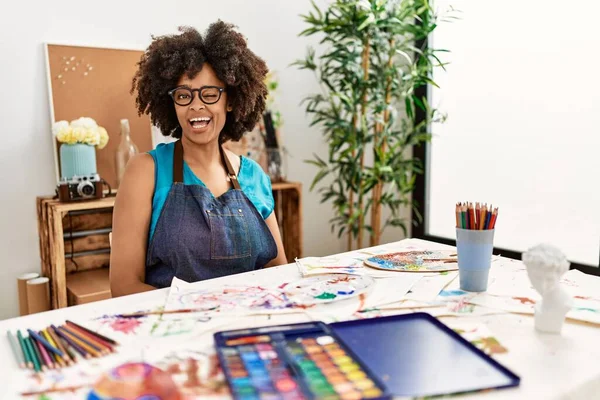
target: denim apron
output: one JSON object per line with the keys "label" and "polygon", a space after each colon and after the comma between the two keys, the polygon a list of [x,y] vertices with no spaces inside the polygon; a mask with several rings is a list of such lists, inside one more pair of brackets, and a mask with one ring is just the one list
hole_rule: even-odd
{"label": "denim apron", "polygon": [[183,180],[183,148],[180,140],[175,143],[173,162],[173,183],[158,220],[154,234],[148,247],[146,261],[146,283],[159,288],[170,286],[173,277],[192,282],[260,269],[277,256],[277,246],[269,229],[260,214],[241,189],[234,169],[220,146],[221,158],[234,188],[215,198],[207,187],[200,185],[184,185]]}

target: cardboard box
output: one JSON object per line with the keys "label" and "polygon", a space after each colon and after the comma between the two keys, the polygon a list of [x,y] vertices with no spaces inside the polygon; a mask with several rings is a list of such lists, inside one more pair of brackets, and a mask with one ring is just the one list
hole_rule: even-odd
{"label": "cardboard box", "polygon": [[99,269],[84,271],[67,275],[67,286],[68,302],[69,306],[78,305],[111,298],[108,267]]}

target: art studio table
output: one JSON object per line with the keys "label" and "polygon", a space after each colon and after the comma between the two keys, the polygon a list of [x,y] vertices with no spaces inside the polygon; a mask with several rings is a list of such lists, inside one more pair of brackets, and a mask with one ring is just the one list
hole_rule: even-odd
{"label": "art studio table", "polygon": [[[492,357],[521,377],[521,385],[516,388],[462,395],[457,398],[510,399],[589,399],[600,398],[600,327],[578,323],[566,323],[561,335],[540,334],[534,330],[534,320],[532,316],[506,313],[440,316],[440,320],[450,326],[465,324],[475,324],[484,325],[507,351]],[[32,371],[20,370],[14,360],[5,334],[9,330],[41,329],[51,324],[61,324],[68,319],[93,328],[101,316],[137,311],[141,309],[155,309],[164,305],[169,288],[149,292],[0,321],[0,398],[7,399],[19,398],[25,381],[32,375]],[[192,331],[179,335],[175,332],[149,334],[140,327],[136,333],[123,334],[117,338],[121,344],[119,353],[103,357],[102,363],[108,368],[129,360],[152,362],[160,351],[193,347],[211,348],[213,344],[213,333],[220,330],[301,322],[319,317],[308,313],[241,316],[220,320],[216,318],[204,325],[196,321]],[[204,288],[215,288],[221,285],[275,285],[300,279],[300,274],[295,263],[283,266],[196,283],[193,287]],[[447,249],[449,246],[412,239],[408,239],[396,243],[385,245],[389,248],[410,244],[429,249]],[[76,393],[55,393],[47,395],[49,399],[81,398],[87,389]],[[514,260],[499,258],[492,263],[493,268],[503,268],[506,263],[521,263]],[[340,320],[351,316],[336,315]],[[93,363],[81,360],[80,364]]]}

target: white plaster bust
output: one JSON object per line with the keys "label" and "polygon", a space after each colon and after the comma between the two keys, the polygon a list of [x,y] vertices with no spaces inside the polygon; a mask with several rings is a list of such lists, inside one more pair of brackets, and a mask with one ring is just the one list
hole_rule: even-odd
{"label": "white plaster bust", "polygon": [[527,268],[527,272],[532,285],[536,291],[538,291],[543,299],[535,304],[535,328],[539,331],[551,333],[560,333],[564,322],[566,313],[569,311],[572,305],[572,298],[560,285],[560,279],[564,273],[568,270],[570,264],[563,253],[557,248],[548,244],[540,244],[523,253],[522,259]]}

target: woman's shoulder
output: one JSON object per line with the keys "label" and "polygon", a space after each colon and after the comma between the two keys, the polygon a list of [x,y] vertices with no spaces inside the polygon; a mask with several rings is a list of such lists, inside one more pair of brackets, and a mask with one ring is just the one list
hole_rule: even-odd
{"label": "woman's shoulder", "polygon": [[241,155],[240,160],[241,165],[240,170],[239,179],[246,182],[250,184],[257,185],[259,184],[264,185],[268,184],[268,188],[270,191],[270,179],[258,162],[250,158]]}

